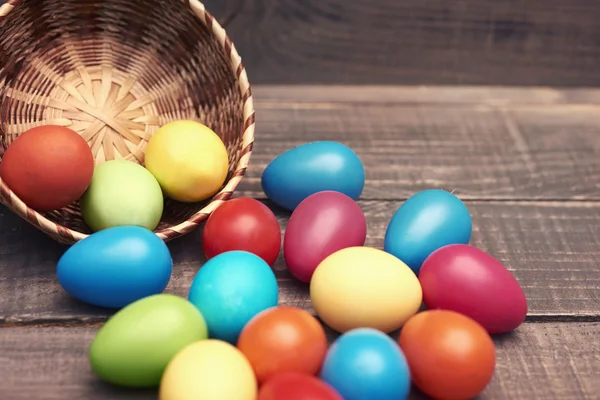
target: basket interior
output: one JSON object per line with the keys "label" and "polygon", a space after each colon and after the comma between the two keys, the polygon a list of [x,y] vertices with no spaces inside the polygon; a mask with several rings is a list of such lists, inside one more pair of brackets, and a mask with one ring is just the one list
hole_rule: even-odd
{"label": "basket interior", "polygon": [[[6,149],[18,135],[35,126],[50,124],[67,126],[81,134],[90,144],[97,164],[107,160],[123,158],[143,164],[146,142],[160,126],[173,120],[192,119],[208,125],[221,137],[228,149],[231,175],[235,169],[241,153],[243,127],[243,101],[228,55],[203,23],[192,11],[187,1],[143,0],[23,0],[0,24],[0,159]],[[211,201],[184,204],[166,198],[164,214],[158,230],[182,223]],[[42,214],[52,221],[82,233],[91,233],[82,220],[77,202],[63,209]]]}

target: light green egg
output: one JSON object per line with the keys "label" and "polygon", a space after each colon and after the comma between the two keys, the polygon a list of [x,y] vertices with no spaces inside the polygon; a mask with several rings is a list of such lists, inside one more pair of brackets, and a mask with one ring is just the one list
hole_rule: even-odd
{"label": "light green egg", "polygon": [[90,185],[80,200],[80,205],[83,218],[90,228],[95,231],[117,226],[139,226],[152,230],[156,228],[162,216],[164,201],[162,191],[159,184],[152,174],[142,166],[134,162],[123,160],[112,160],[100,164],[95,167]]}
{"label": "light green egg", "polygon": [[92,369],[102,379],[113,384],[128,387],[155,387],[159,385],[164,370],[175,354],[188,345],[197,341],[207,339],[208,333],[205,321],[201,313],[187,300],[181,297],[169,294],[157,294],[139,300],[127,306],[116,313],[100,328],[90,347],[89,356]]}

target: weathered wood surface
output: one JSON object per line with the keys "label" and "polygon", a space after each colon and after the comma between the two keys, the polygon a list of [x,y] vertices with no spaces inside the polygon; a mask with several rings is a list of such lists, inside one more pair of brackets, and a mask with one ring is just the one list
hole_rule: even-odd
{"label": "weathered wood surface", "polygon": [[327,140],[340,141],[352,147],[364,162],[367,172],[367,181],[362,199],[392,199],[405,198],[420,190],[433,187],[457,191],[465,199],[489,199],[600,200],[600,113],[600,91],[586,90],[563,91],[547,89],[441,88],[319,88],[267,87],[256,86],[257,114],[256,144],[249,168],[238,192],[252,196],[263,196],[260,185],[260,176],[265,166],[278,154],[306,141]]}
{"label": "weathered wood surface", "polygon": [[[386,225],[403,200],[417,191],[430,188],[452,190],[466,201],[473,218],[472,244],[490,252],[509,268],[524,288],[530,303],[528,321],[514,334],[497,338],[498,362],[496,377],[481,399],[583,400],[600,398],[600,174],[600,90],[581,89],[460,87],[377,87],[255,86],[257,117],[256,145],[250,168],[235,196],[247,195],[265,199],[260,187],[260,172],[279,152],[311,140],[338,140],[351,146],[364,161],[368,180],[360,204],[368,220],[368,245],[382,249]],[[114,312],[86,305],[67,295],[56,281],[55,264],[67,247],[55,242],[0,206],[0,378],[0,399],[156,399],[154,391],[128,391],[110,387],[92,376],[87,361],[87,349],[97,326]],[[197,269],[204,263],[199,230],[169,244],[175,263],[172,281],[167,291],[185,296]],[[311,310],[307,287],[291,279],[280,256],[275,268],[280,284],[280,302]],[[284,230],[289,214],[268,203],[276,213]]]}
{"label": "weathered wood surface", "polygon": [[[484,400],[510,399],[577,400],[597,400],[600,389],[600,344],[596,339],[600,334],[600,323],[527,323],[510,335],[495,338],[497,353],[497,364],[494,378],[486,390],[478,399]],[[99,380],[90,369],[87,357],[87,351],[96,331],[95,327],[31,327],[0,329],[0,391],[4,400],[56,400],[75,399],[98,400],[137,400],[156,399],[156,390],[128,390],[111,386]],[[424,398],[415,391],[413,400]]]}
{"label": "weathered wood surface", "polygon": [[[488,251],[506,265],[521,283],[528,297],[530,318],[600,318],[600,269],[600,203],[571,202],[539,203],[467,202],[473,218],[472,244]],[[96,321],[106,319],[113,311],[84,304],[70,297],[56,281],[55,264],[66,247],[58,244],[3,208],[0,219],[4,234],[0,235],[0,250],[3,254],[0,264],[0,321],[9,324],[28,324],[53,320],[76,321]],[[201,249],[201,229],[169,244],[175,261],[173,276],[167,291],[183,296],[187,294],[195,273],[205,260]],[[385,230],[392,215],[402,202],[398,201],[360,201],[368,222],[368,236],[367,245],[382,249]],[[281,255],[275,267],[279,278],[281,303],[310,308],[307,286],[297,282],[288,274]],[[281,226],[285,230],[289,213],[272,206],[278,216]]]}
{"label": "weathered wood surface", "polygon": [[600,62],[600,3],[594,0],[527,0],[371,0],[203,0],[209,10],[225,24],[249,71],[251,81],[256,83],[431,84],[562,85],[584,86],[600,84],[597,66]]}

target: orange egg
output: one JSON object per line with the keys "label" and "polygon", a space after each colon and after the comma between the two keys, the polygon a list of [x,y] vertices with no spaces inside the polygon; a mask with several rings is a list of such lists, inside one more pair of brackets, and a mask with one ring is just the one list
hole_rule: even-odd
{"label": "orange egg", "polygon": [[239,337],[237,346],[248,359],[253,367],[258,381],[262,383],[279,373],[292,372],[315,375],[319,372],[327,351],[327,339],[324,329],[317,319],[306,311],[295,307],[282,305],[265,310],[258,314],[246,324]]}
{"label": "orange egg", "polygon": [[473,398],[483,391],[491,380],[495,369],[495,348],[491,337],[481,325],[468,317],[452,311],[442,310],[430,310],[415,315],[408,320],[403,327],[398,340],[401,348],[408,362],[413,383],[429,396],[439,400],[460,400]]}
{"label": "orange egg", "polygon": [[39,211],[48,211],[62,208],[76,200],[84,193],[91,181],[94,167],[94,159],[90,147],[80,135],[71,129],[59,126],[46,125],[33,128],[18,136],[7,149],[0,164],[0,177],[21,200],[30,207]]}

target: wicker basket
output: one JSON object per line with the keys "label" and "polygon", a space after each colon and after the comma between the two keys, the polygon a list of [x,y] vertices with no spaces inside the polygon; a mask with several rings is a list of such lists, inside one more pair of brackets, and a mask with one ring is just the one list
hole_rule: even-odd
{"label": "wicker basket", "polygon": [[[194,119],[207,125],[220,135],[228,149],[230,169],[225,185],[212,199],[198,203],[179,203],[167,198],[162,219],[155,233],[166,241],[190,232],[230,196],[243,177],[251,155],[254,132],[254,112],[250,86],[239,56],[224,30],[198,0],[8,0],[0,9],[0,158],[15,137],[32,127],[49,124],[66,126],[80,133],[89,142],[97,163],[120,157],[143,164],[146,142],[160,126],[173,120]],[[56,211],[39,213],[29,208],[0,179],[0,200],[13,211],[44,232],[60,242],[73,243],[86,237],[91,233],[83,220],[77,203]]]}

